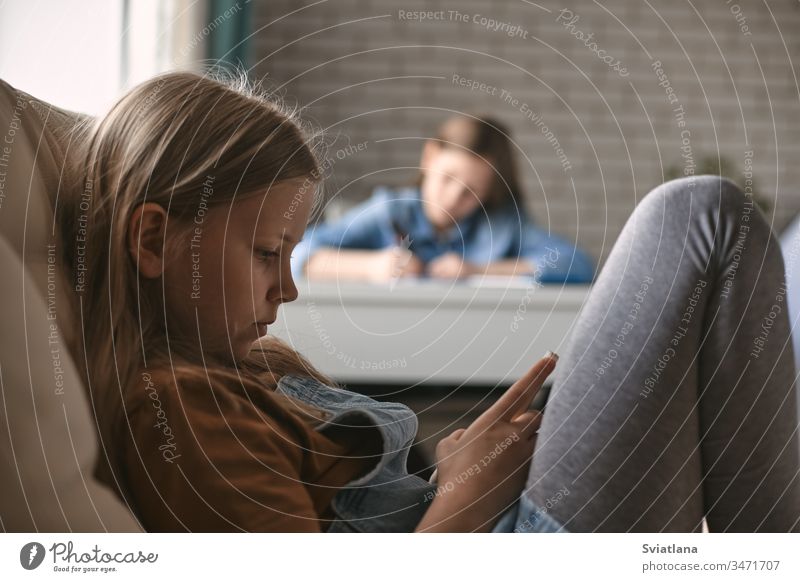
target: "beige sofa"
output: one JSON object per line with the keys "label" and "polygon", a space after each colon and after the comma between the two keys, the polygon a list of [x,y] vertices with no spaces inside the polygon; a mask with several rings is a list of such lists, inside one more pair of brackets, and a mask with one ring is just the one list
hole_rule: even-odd
{"label": "beige sofa", "polygon": [[87,396],[60,331],[74,324],[67,307],[62,279],[55,261],[56,252],[53,219],[62,169],[72,139],[89,118],[58,109],[18,91],[0,79],[0,303],[0,465],[0,532],[141,531],[139,523],[115,495],[92,476],[99,450],[96,430]]}

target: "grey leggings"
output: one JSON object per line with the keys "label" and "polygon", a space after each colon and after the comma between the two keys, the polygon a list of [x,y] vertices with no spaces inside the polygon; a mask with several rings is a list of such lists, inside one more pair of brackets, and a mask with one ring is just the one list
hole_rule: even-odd
{"label": "grey leggings", "polygon": [[711,531],[797,531],[800,527],[800,452],[792,354],[781,253],[767,223],[748,197],[729,181],[706,176],[673,181],[656,188],[641,201],[623,230],[595,284],[559,361],[524,494],[571,531],[698,531],[705,517]]}

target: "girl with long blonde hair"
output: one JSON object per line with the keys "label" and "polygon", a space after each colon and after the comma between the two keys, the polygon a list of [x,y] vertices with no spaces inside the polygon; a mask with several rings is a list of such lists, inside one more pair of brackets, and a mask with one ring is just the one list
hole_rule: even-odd
{"label": "girl with long blonde hair", "polygon": [[[370,471],[377,473],[387,447],[399,449],[369,415],[344,424],[329,407],[319,405],[319,390],[335,391],[334,384],[289,346],[266,334],[266,325],[275,320],[280,303],[297,298],[289,267],[290,250],[303,234],[319,184],[318,137],[305,131],[295,116],[241,82],[217,80],[188,73],[170,73],[136,87],[85,132],[80,153],[75,189],[59,209],[65,264],[76,292],[73,299],[82,324],[69,341],[85,373],[105,453],[98,474],[122,495],[148,530],[192,529],[320,529],[323,513],[328,525],[335,520],[328,507],[337,490]],[[532,426],[533,413],[524,413],[518,421]],[[292,390],[291,378],[311,383]],[[409,418],[409,410],[397,404],[394,410]],[[419,479],[417,485],[427,492],[431,485]]]}

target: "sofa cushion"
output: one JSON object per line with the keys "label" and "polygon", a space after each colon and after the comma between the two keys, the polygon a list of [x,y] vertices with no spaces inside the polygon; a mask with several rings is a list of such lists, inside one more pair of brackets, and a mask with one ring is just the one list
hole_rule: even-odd
{"label": "sofa cushion", "polygon": [[0,280],[0,438],[0,531],[137,531],[142,530],[129,511],[111,491],[93,478],[98,452],[98,440],[87,394],[68,352],[61,331],[73,324],[57,259],[57,247],[52,210],[57,201],[63,166],[72,137],[85,126],[87,118],[49,107],[0,81],[0,264],[4,272]]}

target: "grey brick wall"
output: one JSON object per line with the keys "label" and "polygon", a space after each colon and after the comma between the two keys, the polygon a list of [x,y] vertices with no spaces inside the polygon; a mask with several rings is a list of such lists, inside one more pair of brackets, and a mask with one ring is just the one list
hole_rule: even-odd
{"label": "grey brick wall", "polygon": [[[746,151],[751,150],[756,192],[772,205],[768,215],[777,231],[800,209],[800,95],[793,63],[800,61],[800,3],[785,0],[764,3],[747,0],[667,1],[602,0],[598,2],[444,1],[331,0],[307,8],[288,0],[272,0],[255,5],[251,52],[254,77],[268,76],[268,85],[304,108],[304,114],[328,131],[334,168],[326,192],[334,210],[363,199],[376,184],[404,184],[414,179],[422,141],[450,111],[487,111],[512,126],[529,209],[537,222],[581,244],[602,261],[634,206],[674,166],[679,172],[692,165],[682,155],[681,147],[690,148],[695,165],[704,157],[722,155],[738,177],[745,171]],[[522,110],[522,104],[539,115],[568,158],[567,170],[542,131]],[[494,92],[468,89],[453,82],[455,75],[497,88]],[[652,65],[659,60],[677,101],[672,104]],[[432,20],[418,21],[408,11],[439,11]],[[359,152],[341,152],[346,143],[367,143]],[[617,72],[602,60],[595,50],[619,63]],[[680,105],[686,111],[682,128],[674,110]],[[592,34],[596,46],[586,46],[585,35]],[[495,31],[482,18],[497,21]]]}

